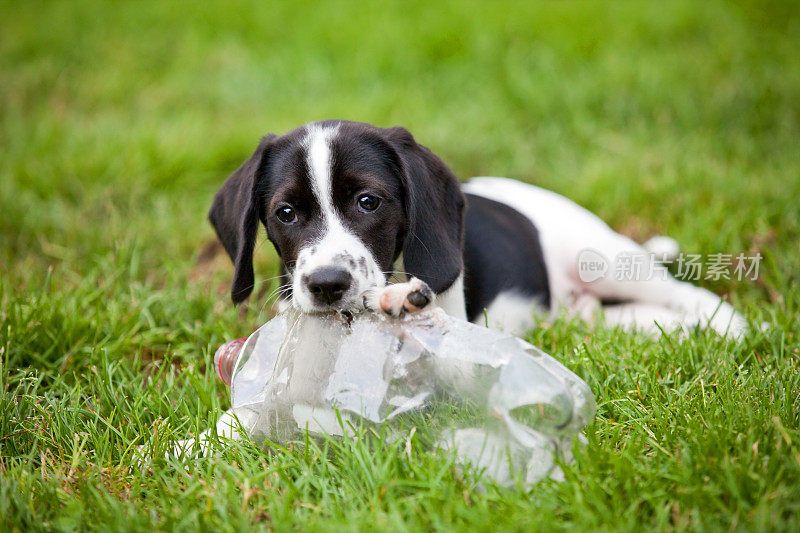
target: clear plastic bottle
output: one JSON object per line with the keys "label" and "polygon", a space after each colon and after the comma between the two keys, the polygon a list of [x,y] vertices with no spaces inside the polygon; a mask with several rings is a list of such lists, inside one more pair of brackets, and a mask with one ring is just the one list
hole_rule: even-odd
{"label": "clear plastic bottle", "polygon": [[595,401],[589,386],[555,359],[521,339],[450,317],[439,308],[395,319],[372,313],[355,315],[286,313],[276,317],[247,338],[222,345],[215,355],[215,365],[221,378],[231,385],[232,409],[252,439],[284,443],[301,437],[304,431],[340,436],[359,424],[425,425],[434,446],[454,450],[460,460],[478,467],[500,484],[510,484],[517,473],[530,484],[546,476],[559,477],[554,458],[570,459],[572,443],[595,414]]}

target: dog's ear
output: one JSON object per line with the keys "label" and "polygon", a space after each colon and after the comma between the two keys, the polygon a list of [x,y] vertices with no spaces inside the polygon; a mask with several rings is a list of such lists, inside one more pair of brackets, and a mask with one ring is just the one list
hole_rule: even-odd
{"label": "dog's ear", "polygon": [[267,157],[271,143],[278,136],[268,135],[262,139],[254,153],[228,178],[215,196],[208,217],[219,238],[234,264],[234,274],[231,294],[233,302],[238,304],[249,296],[254,287],[253,253],[263,199],[263,192],[259,186],[259,174]]}
{"label": "dog's ear", "polygon": [[463,266],[462,248],[463,240],[463,213],[465,200],[458,180],[444,162],[427,148],[417,143],[409,132],[403,128],[397,127],[388,130],[390,140],[401,162],[406,192],[406,234],[403,249],[404,268],[407,275],[416,277],[429,285],[434,292],[440,293],[449,288],[462,272]]}

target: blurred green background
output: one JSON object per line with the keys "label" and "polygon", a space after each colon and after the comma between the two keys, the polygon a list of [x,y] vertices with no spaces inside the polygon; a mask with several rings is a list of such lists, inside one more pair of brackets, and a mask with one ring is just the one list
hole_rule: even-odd
{"label": "blurred green background", "polygon": [[[795,518],[797,500],[797,331],[800,298],[800,11],[796,2],[0,2],[0,513],[23,530],[39,518],[79,517],[81,497],[58,491],[75,467],[87,473],[87,494],[105,485],[104,469],[127,458],[133,442],[170,427],[176,436],[208,424],[207,412],[225,406],[224,389],[203,369],[216,344],[249,333],[268,316],[269,281],[278,268],[268,241],[258,247],[259,298],[235,311],[227,297],[232,270],[226,256],[212,256],[214,235],[205,218],[213,193],[267,132],[282,133],[314,119],[348,118],[383,126],[403,125],[465,179],[474,175],[513,176],[564,194],[599,214],[617,230],[641,240],[659,232],[676,238],[686,253],[762,253],[758,281],[700,281],[728,298],[754,323],[768,321],[776,326],[763,337],[758,334],[740,348],[709,340],[686,344],[683,352],[570,323],[531,335],[574,369],[585,363],[594,348],[620,354],[616,371],[600,360],[583,373],[604,403],[644,389],[643,410],[687,396],[686,416],[723,422],[744,403],[774,402],[755,420],[707,441],[687,442],[650,426],[629,431],[645,416],[603,406],[590,441],[611,462],[583,463],[600,487],[591,494],[553,488],[541,517],[584,520],[584,528],[637,509],[635,527],[702,523],[702,505],[716,509],[710,524],[776,525],[775,519]],[[648,394],[645,381],[669,374],[673,360],[684,356],[684,380],[728,376],[731,395],[719,411],[678,387],[679,395],[661,398],[656,380]],[[162,514],[151,520],[142,504],[115,495],[99,524],[113,523],[117,511],[163,526],[186,479],[166,473],[167,482],[144,481]],[[762,435],[762,449],[780,449],[763,470],[736,470],[753,456],[745,434]],[[356,515],[370,519],[373,499],[362,507],[309,499],[346,524]],[[507,527],[533,519],[519,494],[504,504],[481,500],[489,509],[506,510]],[[685,459],[651,459],[650,439],[708,460],[696,469]],[[103,439],[77,447],[76,435],[93,435],[92,423],[118,428]],[[158,369],[170,377],[168,392],[147,380]],[[756,387],[739,364],[756,365],[752,373],[772,376]],[[636,366],[662,354],[665,367]],[[435,513],[422,516],[417,525],[435,525]],[[683,476],[658,485],[673,467]],[[239,490],[232,481],[227,494],[238,503]],[[456,509],[450,519],[476,522]]]}
{"label": "blurred green background", "polygon": [[[794,3],[668,3],[401,2],[171,3],[12,2],[4,5],[1,40],[0,227],[3,272],[39,277],[51,263],[75,270],[136,240],[148,270],[184,264],[211,233],[204,218],[212,193],[267,132],[281,133],[314,119],[337,118],[366,121],[382,126],[404,125],[462,176],[499,175],[528,180],[569,196],[637,239],[660,231],[676,237],[686,250],[708,253],[745,251],[764,242],[796,241],[800,170],[798,151],[800,68],[797,58],[797,12]],[[785,273],[797,271],[798,260],[790,260]]]}

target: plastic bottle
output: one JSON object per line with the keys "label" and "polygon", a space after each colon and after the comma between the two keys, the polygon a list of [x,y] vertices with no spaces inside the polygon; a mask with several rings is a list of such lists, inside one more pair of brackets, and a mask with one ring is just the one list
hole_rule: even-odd
{"label": "plastic bottle", "polygon": [[554,459],[570,460],[572,443],[596,413],[592,391],[581,379],[549,355],[516,337],[450,317],[438,308],[398,319],[370,313],[356,315],[284,313],[272,319],[249,337],[221,345],[214,357],[219,378],[231,385],[231,408],[252,439],[283,443],[302,438],[304,432],[339,436],[362,424],[424,425],[436,447],[454,449],[460,461],[478,467],[500,484],[511,485],[516,474],[529,484],[547,476],[558,478],[561,474]]}

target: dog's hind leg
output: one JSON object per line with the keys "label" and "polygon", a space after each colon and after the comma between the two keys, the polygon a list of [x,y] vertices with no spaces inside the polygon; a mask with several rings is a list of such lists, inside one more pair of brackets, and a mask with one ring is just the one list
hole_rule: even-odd
{"label": "dog's hind leg", "polygon": [[[573,202],[551,191],[503,178],[476,178],[464,186],[465,191],[510,205],[529,218],[538,229],[549,279],[552,311],[556,313],[564,307],[571,312],[583,313],[585,306],[575,307],[575,302],[585,301],[587,295],[601,301],[613,301],[657,306],[679,315],[682,325],[709,326],[721,334],[738,338],[746,329],[747,323],[731,306],[709,291],[673,278],[664,266],[651,260],[647,250],[632,240],[615,232],[597,216]],[[596,265],[605,266],[604,272],[581,272],[581,265],[584,258]],[[638,271],[625,272],[626,259],[641,261]],[[633,313],[639,322],[644,322],[646,314],[641,306]],[[618,311],[612,310],[612,316]]]}
{"label": "dog's hind leg", "polygon": [[[601,300],[611,300],[634,304],[644,304],[643,306],[610,310],[612,316],[618,316],[622,321],[634,319],[641,325],[648,314],[655,314],[668,322],[679,320],[685,328],[694,326],[711,327],[721,335],[739,338],[747,329],[747,322],[731,305],[712,292],[692,284],[675,279],[664,266],[652,260],[646,250],[630,239],[609,230],[602,239],[594,241],[596,251],[603,256],[608,263],[608,269],[606,274],[590,281],[581,281],[581,289]],[[577,271],[576,278],[581,279]]]}
{"label": "dog's hind leg", "polygon": [[660,335],[662,331],[669,332],[680,330],[684,333],[688,333],[687,329],[686,316],[680,313],[658,305],[643,303],[627,303],[604,306],[598,315],[602,315],[606,325],[613,326],[619,326],[628,331],[636,330],[656,336]]}

